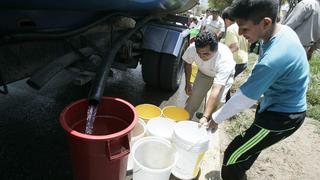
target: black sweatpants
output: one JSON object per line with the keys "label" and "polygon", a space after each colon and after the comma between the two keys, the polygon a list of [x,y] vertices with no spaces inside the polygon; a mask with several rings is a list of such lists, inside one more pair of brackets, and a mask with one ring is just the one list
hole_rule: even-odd
{"label": "black sweatpants", "polygon": [[267,111],[262,112],[257,114],[259,107],[258,106],[253,124],[242,134],[235,137],[233,141],[229,145],[225,151],[221,174],[223,180],[241,180],[245,179],[245,173],[252,165],[259,155],[262,150],[284,139],[294,133],[302,124],[305,118],[306,112],[292,113],[286,113]]}

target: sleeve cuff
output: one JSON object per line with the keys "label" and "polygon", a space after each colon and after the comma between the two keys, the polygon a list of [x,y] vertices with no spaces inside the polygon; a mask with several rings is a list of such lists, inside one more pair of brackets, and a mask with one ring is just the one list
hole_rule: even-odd
{"label": "sleeve cuff", "polygon": [[231,97],[227,103],[218,110],[212,114],[212,119],[218,124],[222,123],[224,120],[229,118],[240,112],[241,112],[249,108],[254,104],[256,103],[256,100],[251,99],[246,96],[242,93],[240,89],[239,89],[234,96]]}

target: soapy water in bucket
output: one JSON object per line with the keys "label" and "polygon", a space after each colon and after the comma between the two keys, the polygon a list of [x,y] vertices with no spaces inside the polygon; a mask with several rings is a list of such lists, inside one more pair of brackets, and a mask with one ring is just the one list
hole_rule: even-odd
{"label": "soapy water in bucket", "polygon": [[[94,123],[92,127],[92,135],[107,135],[119,132],[120,131],[121,131],[129,126],[129,123],[117,117],[113,116],[103,115],[105,116],[96,116],[95,119]],[[82,119],[84,120],[79,121],[72,126],[71,128],[76,131],[81,133],[85,133],[86,126],[87,122],[86,119]],[[116,121],[118,123],[113,123]]]}

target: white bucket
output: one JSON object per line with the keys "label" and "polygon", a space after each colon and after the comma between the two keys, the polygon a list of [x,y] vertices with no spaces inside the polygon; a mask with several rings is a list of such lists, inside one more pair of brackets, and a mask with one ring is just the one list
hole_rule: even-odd
{"label": "white bucket", "polygon": [[206,151],[208,150],[209,146],[210,137],[205,127],[199,128],[198,123],[191,121],[182,121],[177,123],[174,129],[172,140],[177,150],[178,155],[178,159],[176,164],[172,170],[172,174],[178,178],[183,179],[193,179],[198,175],[200,167],[200,163],[203,158]]}
{"label": "white bucket", "polygon": [[[131,132],[131,136],[130,147],[132,148],[135,142],[139,139],[145,136],[146,132],[146,123],[143,121],[145,120],[139,119],[138,123],[136,125],[132,131]],[[132,154],[131,152],[128,157],[127,171],[131,171],[133,169],[133,165]]]}
{"label": "white bucket", "polygon": [[160,118],[156,118],[150,119],[147,123],[147,133],[149,136],[153,136],[162,137],[170,141],[171,141],[174,128],[176,122],[172,120],[167,118],[159,117]]}
{"label": "white bucket", "polygon": [[172,167],[174,166],[177,159],[175,150],[172,145],[169,141],[163,138],[157,137],[145,137],[140,139],[134,144],[132,154],[133,152],[133,160],[134,164],[133,169],[133,180],[169,180],[170,175]]}

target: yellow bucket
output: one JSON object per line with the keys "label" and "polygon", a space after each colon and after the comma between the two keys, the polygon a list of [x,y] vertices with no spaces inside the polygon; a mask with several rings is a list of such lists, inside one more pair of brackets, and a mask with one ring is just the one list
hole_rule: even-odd
{"label": "yellow bucket", "polygon": [[162,113],[163,117],[169,118],[175,121],[180,121],[189,120],[189,113],[183,108],[175,106],[168,106],[163,108]]}
{"label": "yellow bucket", "polygon": [[139,118],[144,119],[142,120],[148,121],[150,119],[160,117],[162,113],[161,109],[157,106],[150,104],[141,104],[135,107],[135,108],[138,114]]}

